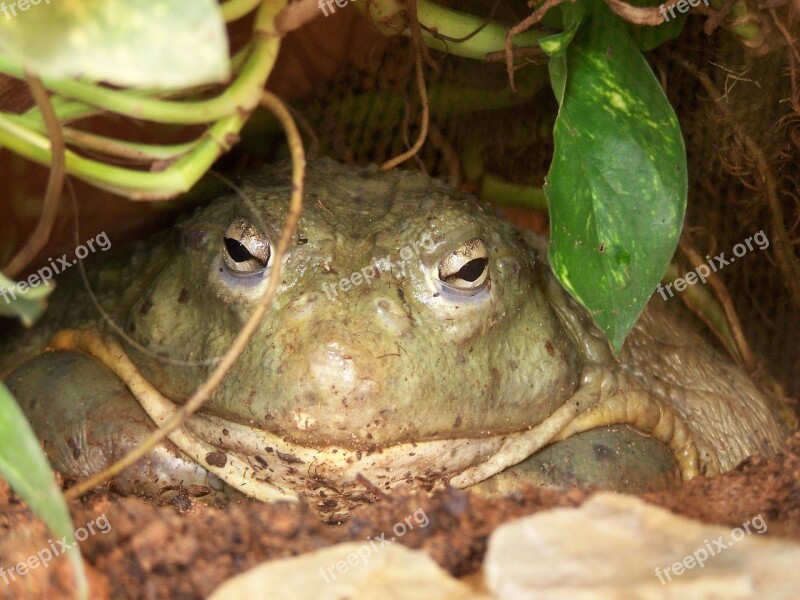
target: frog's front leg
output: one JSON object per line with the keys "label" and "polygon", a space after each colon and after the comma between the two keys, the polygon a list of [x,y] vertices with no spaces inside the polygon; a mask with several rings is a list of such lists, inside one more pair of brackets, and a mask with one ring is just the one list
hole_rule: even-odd
{"label": "frog's front leg", "polygon": [[[257,473],[250,456],[235,449],[224,452],[193,431],[192,424],[202,427],[203,417],[195,414],[187,406],[193,403],[192,399],[180,410],[141,374],[122,347],[114,340],[105,338],[92,330],[62,330],[51,339],[49,348],[84,352],[97,359],[127,386],[132,396],[154,423],[165,429],[165,436],[179,448],[187,458],[196,462],[208,472],[215,475],[233,488],[252,498],[266,502],[298,499],[295,492],[271,483],[269,473]],[[219,375],[216,370],[211,378]]]}
{"label": "frog's front leg", "polygon": [[[128,389],[109,369],[93,358],[76,351],[55,351],[40,355],[18,367],[8,378],[8,385],[44,446],[53,467],[69,479],[83,479],[109,466],[137,445],[155,429],[153,422],[135,400]],[[142,460],[125,470],[112,481],[119,492],[157,496],[167,490],[181,487],[206,493],[204,500],[221,501],[230,493],[227,486],[201,466],[186,458],[173,443],[166,441],[155,448]]]}
{"label": "frog's front leg", "polygon": [[[593,444],[592,438],[598,435],[594,430],[611,426],[626,426],[624,431],[638,432],[652,437],[653,441],[668,449],[674,461],[665,461],[659,458],[659,453],[652,455],[653,465],[648,456],[633,462],[634,471],[640,468],[642,477],[670,470],[676,464],[683,479],[691,479],[699,473],[699,455],[690,430],[672,408],[646,391],[615,369],[609,369],[596,364],[585,367],[581,379],[581,385],[567,402],[542,422],[529,430],[508,436],[495,454],[485,461],[452,478],[450,483],[456,487],[467,487],[490,479],[516,466],[523,475],[518,479],[537,480],[536,470],[541,468],[534,456],[548,445],[555,444],[558,449],[549,451],[560,458],[570,457],[572,452],[584,462],[577,471],[576,485],[622,488],[614,483],[615,476],[608,477],[615,467],[607,473],[592,467],[592,456],[585,456],[586,440]],[[540,482],[546,485],[564,485],[569,478],[547,477]],[[485,488],[505,485],[501,476],[495,483],[486,483]]]}

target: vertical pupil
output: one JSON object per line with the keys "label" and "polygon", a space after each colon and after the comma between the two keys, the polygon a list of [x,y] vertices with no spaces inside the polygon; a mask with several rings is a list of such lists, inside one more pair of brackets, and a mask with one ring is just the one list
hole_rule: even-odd
{"label": "vertical pupil", "polygon": [[466,264],[458,271],[457,276],[464,281],[474,282],[482,275],[488,262],[488,258],[478,258],[470,261]]}
{"label": "vertical pupil", "polygon": [[230,257],[236,262],[245,262],[253,257],[250,253],[241,243],[234,239],[230,238],[225,238],[225,247]]}

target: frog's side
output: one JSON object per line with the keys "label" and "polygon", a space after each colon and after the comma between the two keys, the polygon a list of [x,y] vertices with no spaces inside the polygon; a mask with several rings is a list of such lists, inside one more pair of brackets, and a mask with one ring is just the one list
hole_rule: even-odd
{"label": "frog's side", "polygon": [[[663,445],[625,425],[600,428],[551,444],[559,431],[536,433],[560,414],[571,419],[585,407],[588,388],[610,380],[600,404],[620,394],[651,398],[670,409],[692,437],[701,473],[727,470],[752,453],[775,453],[785,432],[765,399],[743,373],[680,322],[658,296],[652,299],[617,361],[584,311],[566,296],[534,248],[514,228],[474,200],[420,174],[351,168],[326,160],[308,165],[303,216],[289,251],[275,301],[246,350],[188,430],[220,451],[206,458],[211,465],[234,453],[253,468],[241,477],[265,479],[284,491],[313,497],[333,512],[341,500],[358,501],[371,483],[386,489],[405,484],[430,487],[448,481],[463,487],[488,479],[480,486],[504,490],[524,479],[547,484],[580,483],[635,490],[670,481],[677,463]],[[263,293],[272,264],[270,259],[288,208],[289,168],[284,164],[264,171],[243,186],[252,208],[233,195],[217,201],[150,242],[137,244],[124,262],[97,270],[91,278],[101,306],[148,352],[125,346],[140,371],[166,396],[180,403],[209,375],[215,357],[223,354]],[[107,328],[79,284],[57,291],[48,318],[23,342],[12,340],[17,354],[0,359],[0,374],[17,365],[8,380],[57,467],[71,477],[81,477],[117,457],[153,427],[126,388],[106,367],[80,353],[59,351],[37,356],[50,335],[62,327]],[[204,470],[167,443],[116,481],[124,490],[155,493],[166,485],[218,485]],[[534,450],[533,457],[517,456],[521,447]]]}

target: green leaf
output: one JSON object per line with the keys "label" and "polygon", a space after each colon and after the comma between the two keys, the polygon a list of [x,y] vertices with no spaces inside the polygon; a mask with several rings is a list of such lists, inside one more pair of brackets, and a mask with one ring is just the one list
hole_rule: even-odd
{"label": "green leaf", "polygon": [[0,273],[0,316],[5,317],[19,318],[26,327],[31,326],[42,314],[47,304],[46,298],[54,289],[53,285],[37,285],[22,292],[16,287],[16,283]]}
{"label": "green leaf", "polygon": [[66,503],[53,473],[29,424],[8,389],[0,381],[0,472],[17,494],[25,500],[33,512],[46,523],[56,538],[64,539],[68,546],[67,553],[75,574],[78,593],[81,598],[88,598],[88,586],[79,547],[75,542],[73,527]]}
{"label": "green leaf", "polygon": [[225,26],[217,3],[212,0],[40,0],[34,4],[29,0],[16,0],[0,3],[0,49],[38,75],[55,78],[81,77],[129,87],[178,88],[223,81],[229,76],[228,45]]}
{"label": "green leaf", "polygon": [[569,44],[573,38],[586,13],[586,8],[583,1],[571,3],[559,4],[555,9],[547,12],[547,17],[553,13],[560,18],[562,32],[543,38],[539,40],[539,45],[544,52],[552,57],[559,56],[565,52]]}
{"label": "green leaf", "polygon": [[590,311],[597,325],[605,332],[615,351],[619,350],[665,270],[676,247],[685,212],[687,189],[686,155],[678,121],[656,79],[621,20],[599,3],[578,31],[564,56],[551,61],[551,76],[560,107],[554,130],[555,151],[545,187],[552,219],[549,257],[554,273],[571,295]]}

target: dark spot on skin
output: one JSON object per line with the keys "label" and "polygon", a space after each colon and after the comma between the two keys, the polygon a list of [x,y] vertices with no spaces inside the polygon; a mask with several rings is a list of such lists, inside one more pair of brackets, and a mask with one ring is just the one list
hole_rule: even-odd
{"label": "dark spot on skin", "polygon": [[554,350],[552,345],[550,341],[546,339],[545,343],[545,347],[549,355],[552,356],[554,355]]}
{"label": "dark spot on skin", "polygon": [[356,452],[356,458],[357,460],[361,460],[362,456],[362,452],[360,450]]}
{"label": "dark spot on skin", "polygon": [[302,464],[303,462],[302,460],[289,453],[284,453],[277,450],[277,454],[280,459],[286,463],[293,464],[298,464],[296,463]]}
{"label": "dark spot on skin", "polygon": [[145,316],[146,316],[153,306],[153,303],[149,300],[151,299],[146,299],[143,303],[140,309],[140,315]]}
{"label": "dark spot on skin", "polygon": [[593,452],[596,460],[601,461],[608,461],[611,457],[612,451],[607,447],[601,444],[593,444]]}
{"label": "dark spot on skin", "polygon": [[267,468],[268,464],[266,460],[260,456],[256,455],[255,458],[256,461],[263,466]]}
{"label": "dark spot on skin", "polygon": [[453,428],[458,428],[461,426],[462,422],[462,417],[459,413],[456,418],[453,425]]}
{"label": "dark spot on skin", "polygon": [[403,290],[400,288],[396,288],[397,290],[398,295],[400,299],[401,300],[405,302],[405,296]]}
{"label": "dark spot on skin", "polygon": [[512,360],[511,359],[508,363],[508,366],[510,370],[517,370],[518,368],[518,364],[516,361]]}
{"label": "dark spot on skin", "polygon": [[225,452],[219,451],[214,451],[207,454],[206,457],[206,461],[209,465],[221,468],[225,466],[227,462],[227,456]]}
{"label": "dark spot on skin", "polygon": [[223,428],[222,432],[224,436],[229,436],[229,431],[227,429]]}
{"label": "dark spot on skin", "polygon": [[273,453],[274,451],[275,450],[271,447],[266,447],[266,451],[269,453]]}
{"label": "dark spot on skin", "polygon": [[70,449],[72,453],[73,459],[78,460],[81,455],[81,451],[80,447],[76,441],[72,438],[67,438],[67,444]]}
{"label": "dark spot on skin", "polygon": [[206,240],[206,232],[202,229],[184,229],[181,233],[181,240],[183,245],[191,249],[202,249],[203,246]]}
{"label": "dark spot on skin", "polygon": [[181,291],[178,298],[178,303],[183,304],[187,303],[189,299],[189,291],[184,287]]}

